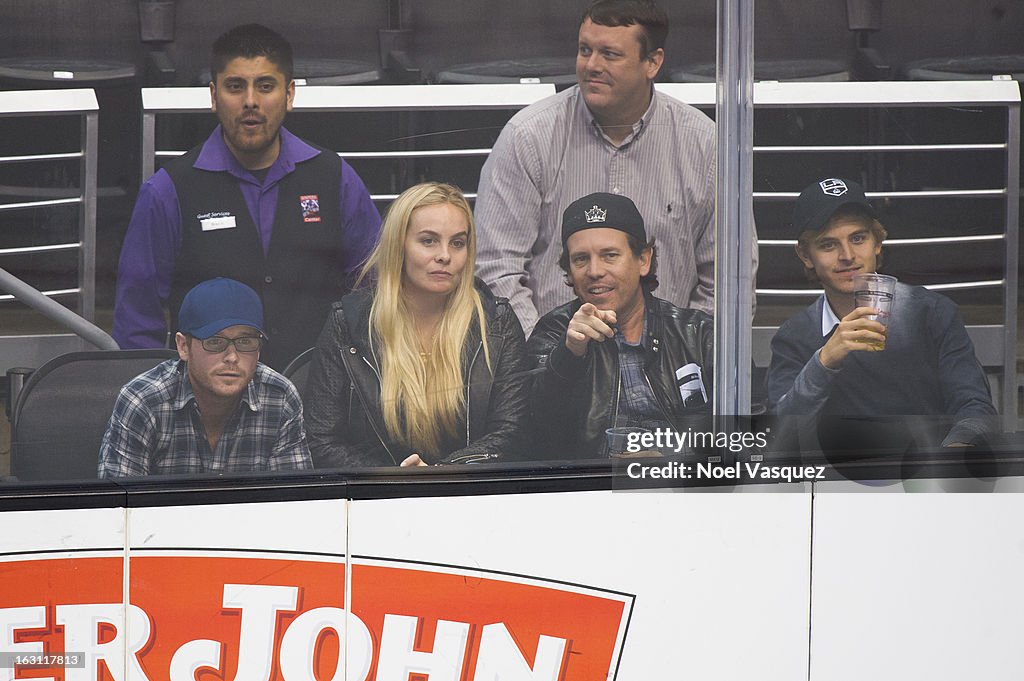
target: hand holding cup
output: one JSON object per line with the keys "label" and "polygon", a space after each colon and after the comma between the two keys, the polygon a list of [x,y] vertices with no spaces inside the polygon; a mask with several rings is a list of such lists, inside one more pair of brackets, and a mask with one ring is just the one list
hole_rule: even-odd
{"label": "hand holding cup", "polygon": [[[854,280],[855,304],[857,308],[870,308],[877,311],[868,318],[880,323],[884,327],[888,327],[895,294],[896,278],[888,275],[873,273],[856,274]],[[884,338],[880,341],[872,339],[862,341],[872,346],[875,351],[885,350],[885,342]]]}
{"label": "hand holding cup", "polygon": [[838,369],[845,358],[851,352],[877,351],[884,348],[887,328],[878,319],[877,309],[870,307],[858,307],[842,319],[832,335],[821,349],[819,358],[823,366],[830,369]]}

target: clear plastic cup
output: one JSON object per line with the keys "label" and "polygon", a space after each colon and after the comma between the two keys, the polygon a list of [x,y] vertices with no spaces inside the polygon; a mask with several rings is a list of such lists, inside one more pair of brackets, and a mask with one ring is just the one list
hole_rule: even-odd
{"label": "clear plastic cup", "polygon": [[648,429],[639,427],[615,427],[606,429],[606,433],[608,452],[608,456],[619,456],[635,454],[645,449],[640,443],[640,439],[643,434],[653,432]]}
{"label": "clear plastic cup", "polygon": [[[888,327],[893,306],[897,279],[888,275],[873,273],[862,273],[854,276],[854,285],[855,303],[857,307],[869,307],[878,310],[878,314],[867,317],[880,322],[883,326]],[[862,341],[877,351],[885,350],[885,340],[881,342],[873,341]]]}

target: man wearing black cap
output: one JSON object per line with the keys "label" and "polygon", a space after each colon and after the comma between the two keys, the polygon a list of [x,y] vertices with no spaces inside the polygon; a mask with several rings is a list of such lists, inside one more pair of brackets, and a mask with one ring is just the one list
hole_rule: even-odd
{"label": "man wearing black cap", "polygon": [[710,412],[713,366],[713,322],[705,312],[679,308],[651,294],[657,285],[655,245],[648,240],[642,216],[629,198],[609,193],[594,193],[575,201],[563,212],[561,268],[578,298],[542,316],[528,341],[528,351],[543,369],[534,383],[534,410],[538,427],[537,444],[551,458],[590,458],[608,455],[605,430],[614,427],[673,428],[680,431],[680,419]]}
{"label": "man wearing black cap", "polygon": [[771,408],[779,414],[857,416],[952,415],[953,428],[943,435],[942,445],[969,444],[984,432],[994,411],[985,377],[955,304],[946,297],[917,286],[897,284],[888,327],[874,320],[875,309],[855,305],[854,276],[875,271],[880,262],[882,245],[887,233],[858,183],[837,178],[826,178],[807,187],[797,200],[793,222],[798,235],[796,251],[810,280],[822,284],[824,295],[783,325],[773,339],[768,391]]}
{"label": "man wearing black cap", "polygon": [[101,445],[98,477],[122,477],[154,474],[303,469],[313,468],[303,425],[302,404],[296,389],[288,380],[257,361],[264,342],[262,304],[256,292],[244,284],[224,277],[203,282],[189,291],[181,304],[176,344],[180,360],[168,360],[132,380],[120,392]]}

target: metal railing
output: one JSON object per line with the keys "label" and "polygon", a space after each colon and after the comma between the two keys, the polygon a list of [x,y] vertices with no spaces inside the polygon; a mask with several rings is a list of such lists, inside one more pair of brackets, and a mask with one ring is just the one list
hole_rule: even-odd
{"label": "metal railing", "polygon": [[[384,112],[393,111],[434,111],[516,110],[555,93],[554,84],[482,84],[478,85],[379,85],[357,86],[303,86],[296,88],[293,112],[328,113]],[[142,88],[142,144],[141,155],[142,177],[147,178],[155,172],[157,160],[183,155],[186,150],[158,148],[156,137],[157,117],[166,114],[210,114],[210,90],[205,87],[184,88]],[[354,152],[338,150],[339,155],[347,159],[392,159],[486,157],[490,152],[490,148],[453,148],[422,150],[379,150]],[[371,197],[376,201],[393,200],[398,195],[376,191],[371,187]],[[474,199],[476,193],[466,192],[467,198]]]}
{"label": "metal railing", "polygon": [[[70,205],[78,206],[78,240],[73,242],[0,248],[0,257],[67,251],[78,251],[77,287],[38,292],[4,270],[0,286],[7,294],[0,296],[0,300],[20,300],[80,335],[56,334],[0,336],[0,371],[21,365],[37,366],[54,356],[69,351],[82,349],[85,341],[101,347],[110,347],[110,337],[91,323],[95,316],[96,209],[97,195],[98,106],[94,91],[90,89],[0,91],[0,118],[26,118],[79,116],[80,122],[80,149],[66,152],[1,156],[0,165],[57,162],[79,159],[80,168],[78,189],[52,193],[26,188],[26,194],[45,196],[52,194],[56,197],[30,201],[0,203],[0,213]],[[77,315],[48,298],[78,296]],[[66,195],[76,190],[75,196]]]}

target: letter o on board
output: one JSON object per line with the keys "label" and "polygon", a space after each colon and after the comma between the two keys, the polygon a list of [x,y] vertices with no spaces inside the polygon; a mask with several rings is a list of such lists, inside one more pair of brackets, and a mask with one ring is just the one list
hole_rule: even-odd
{"label": "letter o on board", "polygon": [[314,647],[321,633],[326,629],[333,629],[341,640],[342,657],[331,681],[341,681],[345,679],[363,681],[368,676],[372,659],[372,641],[370,633],[365,624],[354,614],[348,614],[348,621],[353,624],[348,641],[348,658],[344,660],[346,611],[340,608],[322,607],[307,611],[294,620],[284,633],[281,644],[280,665],[283,676],[290,681],[316,681],[313,668]]}

